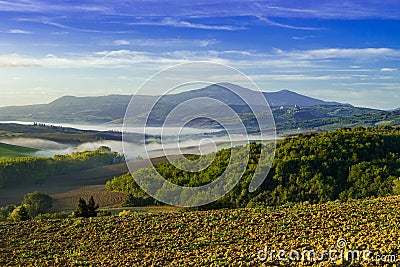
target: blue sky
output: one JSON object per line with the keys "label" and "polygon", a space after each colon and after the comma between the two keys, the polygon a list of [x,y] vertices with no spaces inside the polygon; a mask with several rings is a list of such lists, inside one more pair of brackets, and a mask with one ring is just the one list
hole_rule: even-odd
{"label": "blue sky", "polygon": [[166,67],[180,63],[196,60],[224,63],[236,68],[252,78],[263,91],[273,91],[288,89],[320,99],[350,103],[354,105],[385,109],[400,108],[400,4],[397,0],[335,1],[320,0],[300,1],[258,1],[254,0],[213,1],[209,0],[189,1],[99,1],[46,1],[30,0],[18,1],[0,0],[0,106],[46,103],[64,95],[88,96],[114,94],[132,94],[149,76]]}

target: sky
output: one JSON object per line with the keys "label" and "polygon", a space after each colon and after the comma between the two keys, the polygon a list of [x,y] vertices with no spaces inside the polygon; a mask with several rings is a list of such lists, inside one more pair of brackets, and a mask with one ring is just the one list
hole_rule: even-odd
{"label": "sky", "polygon": [[342,102],[359,106],[383,109],[400,108],[400,2],[396,0],[352,0],[348,1],[314,0],[305,1],[289,0],[272,0],[268,1],[248,0],[214,1],[210,0],[162,1],[146,0],[118,1],[88,0],[80,1],[0,0],[0,106],[48,103],[64,95],[89,96],[116,94],[134,94],[139,86],[149,77],[162,69],[181,63],[193,61],[208,61],[230,65],[248,76],[263,90],[268,92],[286,89],[325,100]]}

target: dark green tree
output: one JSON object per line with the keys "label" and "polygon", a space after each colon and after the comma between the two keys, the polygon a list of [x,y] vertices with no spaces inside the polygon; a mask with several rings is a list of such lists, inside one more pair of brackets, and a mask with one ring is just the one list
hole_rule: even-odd
{"label": "dark green tree", "polygon": [[131,207],[136,205],[137,203],[136,204],[136,199],[132,193],[128,193],[125,197],[124,200],[121,205],[123,207]]}
{"label": "dark green tree", "polygon": [[8,205],[4,207],[0,207],[0,220],[5,220],[16,207],[15,205]]}
{"label": "dark green tree", "polygon": [[88,217],[96,217],[98,212],[99,205],[95,203],[93,196],[90,196],[87,206]]}
{"label": "dark green tree", "polygon": [[95,202],[93,196],[91,196],[87,202],[82,198],[80,197],[78,201],[77,210],[74,211],[74,217],[85,217],[83,218],[96,217],[97,215],[97,210],[99,207],[99,205],[95,204]]}
{"label": "dark green tree", "polygon": [[86,201],[81,197],[80,197],[78,201],[77,208],[78,209],[74,211],[74,217],[87,217],[87,213],[88,214]]}

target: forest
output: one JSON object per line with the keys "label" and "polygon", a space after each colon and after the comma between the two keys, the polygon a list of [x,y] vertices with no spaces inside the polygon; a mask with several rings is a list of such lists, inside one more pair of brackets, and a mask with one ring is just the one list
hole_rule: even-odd
{"label": "forest", "polygon": [[[204,160],[197,161],[200,166],[207,161],[207,157],[215,157],[213,162],[206,168],[199,172],[182,171],[173,165],[183,164],[180,162],[155,164],[155,170],[172,183],[184,186],[196,186],[209,183],[217,178],[227,168],[231,155],[250,150],[249,160],[242,178],[230,192],[214,203],[201,207],[202,209],[217,208],[229,208],[263,206],[274,206],[298,202],[321,203],[336,200],[344,201],[400,194],[400,128],[385,126],[370,128],[356,127],[352,129],[344,128],[328,132],[303,134],[285,139],[277,143],[274,160],[268,176],[257,190],[251,193],[247,191],[260,157],[261,146],[268,146],[268,144],[262,144],[252,143],[245,147],[226,149],[219,151],[214,155],[206,155]],[[108,190],[128,193],[124,205],[129,206],[135,206],[153,204],[158,204],[140,188],[132,177],[144,179],[148,179],[149,184],[159,182],[155,177],[155,172],[150,168],[138,170],[132,174],[121,175],[107,182],[106,186]]]}
{"label": "forest", "polygon": [[30,184],[41,184],[45,182],[46,178],[50,176],[66,174],[70,172],[92,168],[104,165],[119,163],[124,161],[123,155],[111,151],[111,149],[107,147],[100,147],[94,151],[76,152],[69,155],[56,155],[52,157],[31,157],[9,158],[0,158],[0,188],[6,188],[12,186],[18,186]]}

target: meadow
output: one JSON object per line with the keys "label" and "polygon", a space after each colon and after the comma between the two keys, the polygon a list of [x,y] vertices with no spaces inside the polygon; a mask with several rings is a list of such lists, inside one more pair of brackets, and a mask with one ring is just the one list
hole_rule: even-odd
{"label": "meadow", "polygon": [[39,150],[32,148],[25,147],[13,145],[2,143],[0,143],[0,158],[9,158],[26,157],[31,155],[39,151]]}

